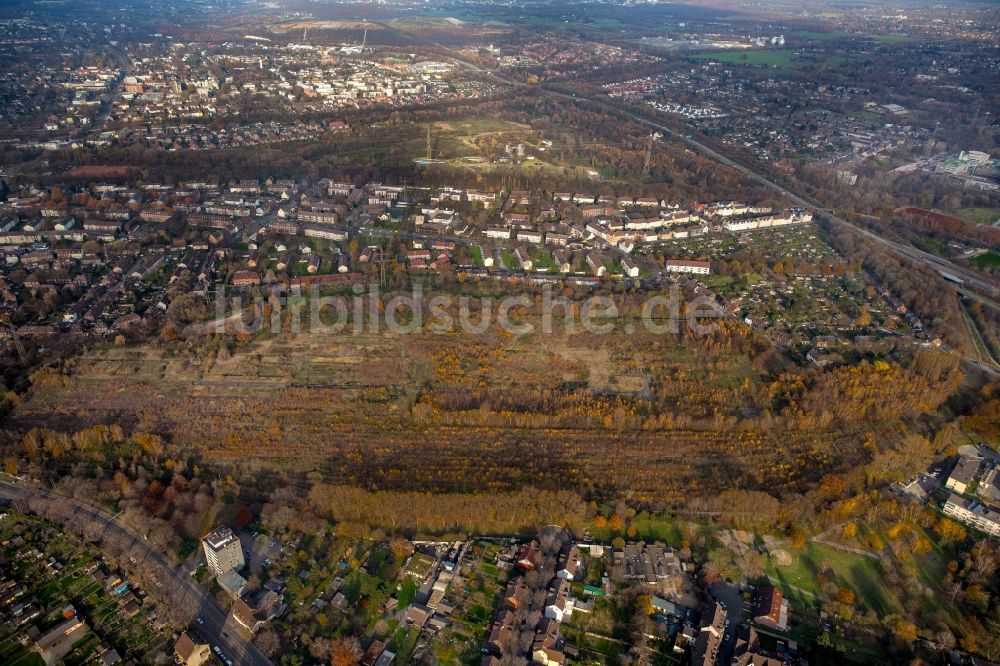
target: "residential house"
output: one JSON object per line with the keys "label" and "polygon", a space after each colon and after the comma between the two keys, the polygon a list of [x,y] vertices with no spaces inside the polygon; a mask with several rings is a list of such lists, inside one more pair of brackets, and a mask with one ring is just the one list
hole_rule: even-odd
{"label": "residential house", "polygon": [[250,271],[238,271],[233,274],[231,281],[232,285],[238,287],[255,286],[261,284],[261,279],[258,273]]}
{"label": "residential house", "polygon": [[559,578],[572,582],[577,574],[581,564],[580,550],[576,545],[572,545],[569,549],[560,554],[558,566],[556,574]]}
{"label": "residential house", "polygon": [[665,268],[668,272],[686,273],[695,274],[709,274],[711,269],[711,262],[707,261],[697,261],[674,259],[670,259],[666,261]]}
{"label": "residential house", "polygon": [[527,249],[523,247],[516,247],[513,253],[514,257],[519,264],[521,269],[525,271],[531,271],[533,268],[533,261]]}
{"label": "residential house", "polygon": [[78,618],[74,617],[59,624],[52,629],[35,639],[35,647],[46,666],[53,666],[61,662],[72,650],[74,645],[86,637],[89,633],[89,627]]}
{"label": "residential house", "polygon": [[255,597],[248,602],[243,599],[237,599],[232,608],[231,614],[238,623],[252,633],[256,632],[267,622],[283,614],[287,607],[283,600],[283,596],[275,591],[263,588]]}
{"label": "residential house", "polygon": [[217,576],[216,580],[220,587],[234,599],[241,597],[246,589],[247,584],[247,580],[234,570],[230,570]]}
{"label": "residential house", "polygon": [[943,510],[945,514],[955,518],[962,522],[991,536],[1000,537],[1000,512],[975,500],[968,500],[952,493],[945,503]]}
{"label": "residential house", "polygon": [[753,627],[741,629],[734,651],[733,662],[734,666],[782,666],[785,662],[781,659],[762,654],[758,633]]}
{"label": "residential house", "polygon": [[517,230],[516,236],[518,241],[526,242],[536,244],[541,244],[543,239],[543,235],[541,232],[530,230]]}
{"label": "residential house", "polygon": [[509,240],[511,237],[511,230],[506,227],[490,226],[485,229],[484,234],[489,238],[493,238]]}
{"label": "residential house", "polygon": [[596,254],[591,252],[586,255],[586,262],[592,273],[599,277],[605,275],[607,270],[601,258]]}
{"label": "residential house", "polygon": [[510,192],[509,201],[510,205],[530,205],[531,201],[530,192],[518,190]]}
{"label": "residential house", "polygon": [[553,261],[555,262],[558,272],[562,274],[568,274],[571,270],[571,265],[569,255],[565,250],[558,249],[552,253]]}
{"label": "residential house", "polygon": [[715,666],[725,630],[726,610],[717,602],[704,621],[702,627],[695,640],[690,663],[694,666]]}
{"label": "residential house", "polygon": [[548,232],[545,236],[545,244],[561,247],[566,247],[569,242],[569,235],[567,234],[555,232]]}
{"label": "residential house", "polygon": [[494,266],[494,260],[492,254],[492,250],[488,247],[481,245],[477,245],[476,248],[480,256],[482,257],[483,265],[488,268]]}
{"label": "residential house", "polygon": [[336,227],[325,225],[317,225],[307,224],[302,227],[305,236],[330,240],[340,242],[348,240],[348,231]]}
{"label": "residential house", "polygon": [[786,630],[788,626],[788,603],[780,590],[774,587],[767,586],[758,588],[754,596],[754,609],[753,614],[754,622],[765,627],[782,631]]}
{"label": "residential house", "polygon": [[517,551],[515,557],[515,561],[518,567],[524,570],[529,571],[534,569],[538,562],[541,554],[540,545],[536,539],[530,543],[522,546]]}
{"label": "residential house", "polygon": [[958,493],[966,493],[973,479],[978,472],[981,464],[981,459],[974,457],[962,456],[946,482],[945,487]]}

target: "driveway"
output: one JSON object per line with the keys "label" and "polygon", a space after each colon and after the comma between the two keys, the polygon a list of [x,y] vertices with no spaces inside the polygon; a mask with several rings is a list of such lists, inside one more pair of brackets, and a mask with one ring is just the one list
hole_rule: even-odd
{"label": "driveway", "polygon": [[725,582],[720,582],[712,585],[710,591],[711,597],[725,606],[729,623],[720,646],[717,664],[727,664],[731,663],[739,627],[742,621],[744,606],[744,599],[738,586]]}

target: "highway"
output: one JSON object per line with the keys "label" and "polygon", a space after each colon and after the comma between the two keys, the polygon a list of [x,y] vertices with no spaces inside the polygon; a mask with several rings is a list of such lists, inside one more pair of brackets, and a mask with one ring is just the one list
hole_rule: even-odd
{"label": "highway", "polygon": [[[455,55],[451,49],[435,43],[439,47],[451,52],[452,59],[461,66],[476,73],[490,75],[515,88],[530,89],[572,103],[582,103],[597,107],[607,114],[614,114],[625,117],[681,141],[691,148],[732,168],[785,198],[798,207],[814,210],[814,217],[824,219],[835,224],[845,225],[861,235],[900,256],[928,267],[944,277],[949,275],[959,279],[961,283],[948,279],[950,286],[960,294],[1000,311],[1000,286],[985,280],[978,274],[937,256],[908,245],[885,238],[860,225],[848,221],[795,193],[763,174],[724,155],[707,145],[685,134],[680,134],[673,129],[648,118],[613,105],[603,100],[562,92],[546,86],[532,86],[509,78],[493,70],[486,70]],[[970,365],[994,376],[1000,375],[997,368],[976,358],[961,354],[962,358]]]}
{"label": "highway", "polygon": [[[813,210],[815,216],[837,224],[846,225],[870,240],[903,257],[929,267],[940,274],[947,273],[962,280],[963,284],[950,281],[955,291],[1000,311],[1000,285],[984,280],[979,274],[959,266],[946,259],[904,244],[887,239],[862,226],[843,219],[804,197],[791,191],[765,175],[720,153],[716,150],[687,134],[681,134],[673,129],[641,115],[621,108],[600,99],[562,92],[544,85],[533,86],[511,79],[496,71],[484,69],[452,54],[452,59],[465,68],[479,74],[488,74],[515,88],[530,89],[566,101],[594,106],[606,113],[624,116],[682,142],[691,148],[739,172],[785,198],[796,206]],[[434,43],[441,48],[447,47]]]}
{"label": "highway", "polygon": [[105,529],[131,545],[141,549],[146,558],[146,565],[158,568],[162,585],[172,585],[179,594],[172,595],[181,605],[180,614],[201,618],[203,622],[194,628],[213,645],[217,645],[238,666],[271,666],[271,661],[251,643],[243,639],[236,627],[235,621],[230,621],[227,628],[228,612],[219,606],[213,597],[200,587],[187,571],[173,565],[141,535],[134,534],[107,512],[74,499],[42,490],[24,483],[15,483],[0,479],[0,499],[15,502],[23,502],[31,498],[57,499],[70,504],[74,511],[75,527],[79,530],[82,521],[90,521],[102,525]]}
{"label": "highway", "polygon": [[904,244],[889,240],[860,225],[848,221],[833,214],[760,173],[720,153],[714,149],[687,135],[681,135],[670,128],[644,117],[595,99],[569,95],[549,89],[544,89],[548,94],[572,101],[580,101],[599,106],[606,112],[620,114],[681,141],[692,148],[736,170],[787,199],[796,206],[813,210],[815,216],[832,222],[850,227],[865,237],[910,260],[926,265],[939,273],[948,273],[963,280],[964,284],[951,283],[957,291],[968,297],[1000,310],[1000,286],[982,279],[978,274],[955,264],[946,259]]}

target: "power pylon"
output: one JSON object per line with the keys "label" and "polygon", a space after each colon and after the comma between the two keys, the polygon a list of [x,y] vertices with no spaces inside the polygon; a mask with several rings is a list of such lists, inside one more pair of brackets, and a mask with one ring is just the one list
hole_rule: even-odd
{"label": "power pylon", "polygon": [[373,249],[370,261],[378,266],[379,276],[379,281],[381,288],[386,285],[385,265],[388,261],[385,257],[383,250],[381,246],[372,246]]}
{"label": "power pylon", "polygon": [[648,175],[651,164],[651,159],[653,142],[660,139],[661,135],[657,132],[649,134],[646,150],[643,171],[642,170],[643,175]]}
{"label": "power pylon", "polygon": [[17,331],[10,321],[9,317],[5,315],[1,321],[5,325],[9,332],[20,362],[23,367],[27,362],[27,355],[20,339]]}

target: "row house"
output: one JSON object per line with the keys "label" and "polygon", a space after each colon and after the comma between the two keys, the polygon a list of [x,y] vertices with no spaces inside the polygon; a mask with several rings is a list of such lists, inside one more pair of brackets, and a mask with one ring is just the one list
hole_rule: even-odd
{"label": "row house", "polygon": [[217,205],[209,204],[204,207],[205,213],[212,215],[218,215],[230,217],[250,217],[252,213],[250,208],[243,206]]}
{"label": "row house", "polygon": [[463,193],[460,189],[448,187],[442,187],[433,195],[430,198],[431,203],[437,204],[443,201],[461,201]]}
{"label": "row house", "polygon": [[300,229],[299,225],[295,222],[284,220],[273,220],[268,225],[267,229],[273,233],[291,235],[297,235]]}
{"label": "row house", "polygon": [[48,267],[52,264],[53,258],[53,254],[51,250],[39,250],[25,253],[20,256],[20,261],[22,265],[28,268],[36,268]]}
{"label": "row house", "polygon": [[302,229],[305,236],[330,240],[340,242],[348,240],[348,231],[346,230],[326,225],[303,225]]}
{"label": "row house", "polygon": [[146,208],[141,211],[139,216],[142,221],[157,223],[162,223],[168,221],[173,215],[173,210],[169,209],[158,209]]}
{"label": "row house", "polygon": [[347,183],[330,183],[327,189],[330,196],[341,196],[345,197],[349,196],[354,189],[353,184]]}
{"label": "row house", "polygon": [[600,277],[605,275],[607,270],[602,258],[595,253],[592,252],[587,254],[585,260],[591,272],[596,276]]}
{"label": "row house", "polygon": [[697,215],[692,214],[687,211],[676,210],[674,211],[661,211],[660,216],[662,223],[666,225],[684,224],[701,220]]}
{"label": "row house", "polygon": [[543,235],[540,231],[526,230],[518,230],[516,233],[517,240],[535,244],[541,244],[543,241]]}
{"label": "row house", "polygon": [[599,238],[612,245],[616,245],[626,238],[625,227],[625,223],[620,220],[602,220],[600,221],[588,223],[585,228],[587,232]]}
{"label": "row house", "polygon": [[231,282],[233,286],[242,287],[259,285],[261,281],[260,275],[258,273],[251,271],[237,271],[232,275]]}
{"label": "row house", "polygon": [[533,261],[527,249],[523,247],[518,247],[514,249],[513,255],[515,259],[519,264],[521,269],[525,271],[529,271],[533,270]]}
{"label": "row house", "polygon": [[494,266],[494,260],[491,249],[484,246],[480,244],[475,246],[475,248],[478,252],[482,258],[483,263],[484,267],[490,268]]}
{"label": "row house", "polygon": [[625,222],[624,228],[628,230],[645,230],[656,229],[664,226],[664,222],[659,218],[633,218]]}
{"label": "row house", "polygon": [[484,208],[488,209],[494,205],[496,201],[496,194],[477,191],[475,190],[466,190],[466,197],[469,202],[474,202],[482,204]]}
{"label": "row house", "polygon": [[68,210],[66,207],[52,206],[43,206],[41,209],[41,215],[44,217],[61,217],[68,214]]}
{"label": "row house", "polygon": [[711,262],[707,261],[698,261],[674,259],[668,259],[665,264],[665,270],[670,272],[706,275],[710,273],[711,266]]}
{"label": "row house", "polygon": [[128,207],[117,205],[119,206],[110,206],[99,208],[89,208],[85,210],[84,217],[88,219],[95,219],[116,220],[127,221],[131,216],[131,211]]}
{"label": "row house", "polygon": [[519,190],[511,191],[508,202],[512,205],[530,205],[531,201],[531,194],[527,191]]}
{"label": "row house", "polygon": [[302,222],[321,224],[337,224],[340,218],[337,213],[331,212],[324,212],[312,210],[299,210],[296,215],[297,219]]}
{"label": "row house", "polygon": [[84,231],[87,232],[87,236],[103,240],[114,240],[121,229],[121,223],[117,221],[88,219],[84,223]]}
{"label": "row house", "polygon": [[260,193],[260,186],[257,180],[240,180],[239,182],[230,186],[228,190],[232,193],[243,194],[247,193],[254,194]]}
{"label": "row house", "polygon": [[570,238],[568,234],[553,232],[547,232],[545,235],[545,244],[560,247],[567,247]]}
{"label": "row house", "polygon": [[553,250],[552,256],[558,272],[562,274],[567,274],[571,272],[571,267],[570,256],[568,252],[562,249]]}
{"label": "row house", "polygon": [[490,226],[485,229],[484,233],[486,237],[491,238],[510,240],[511,236],[511,229],[506,227]]}
{"label": "row house", "polygon": [[232,224],[228,218],[223,216],[201,213],[192,213],[187,216],[187,225],[202,228],[221,229],[223,230],[231,228]]}

